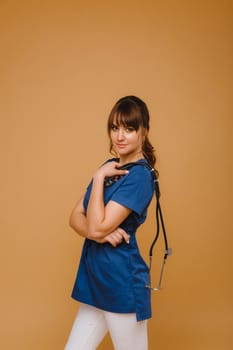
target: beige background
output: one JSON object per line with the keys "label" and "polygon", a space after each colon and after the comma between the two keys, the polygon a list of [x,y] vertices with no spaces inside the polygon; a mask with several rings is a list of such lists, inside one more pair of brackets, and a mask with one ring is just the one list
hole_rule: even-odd
{"label": "beige background", "polygon": [[[230,350],[232,346],[233,305],[232,300],[233,241],[232,208],[232,26],[232,1],[171,1],[130,0],[106,1],[59,1],[0,0],[1,71],[0,102],[1,128],[1,206],[0,210],[1,234],[0,267],[1,271],[0,326],[0,348],[6,350],[62,350],[79,304],[69,298],[83,241],[68,226],[68,217],[73,206],[83,191],[96,167],[108,156],[108,142],[106,134],[106,119],[111,108],[117,99],[127,94],[136,94],[147,102],[151,115],[151,140],[157,150],[163,208],[170,240],[174,253],[167,264],[163,292],[153,295],[154,318],[149,322],[150,349],[197,350]],[[140,229],[139,240],[145,259],[154,230],[152,205],[147,223]],[[154,275],[158,272],[161,252],[158,248],[155,256]],[[111,349],[111,343],[108,337],[98,349]]]}

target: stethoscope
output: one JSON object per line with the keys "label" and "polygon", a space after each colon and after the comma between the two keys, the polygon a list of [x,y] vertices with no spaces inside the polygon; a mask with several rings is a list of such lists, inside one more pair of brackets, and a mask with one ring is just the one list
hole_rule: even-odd
{"label": "stethoscope", "polygon": [[[155,212],[156,222],[156,233],[153,241],[150,247],[149,252],[149,284],[145,285],[145,287],[151,289],[149,290],[157,291],[161,289],[163,275],[165,266],[167,259],[172,253],[172,248],[169,249],[167,236],[164,221],[161,207],[160,202],[160,195],[161,195],[159,187],[159,183],[157,175],[155,169],[148,164],[144,162],[132,162],[123,165],[117,169],[129,169],[134,166],[138,165],[143,166],[148,168],[150,172],[152,177],[154,190],[156,201],[156,208]],[[151,287],[151,272],[152,266],[153,250],[157,241],[159,237],[160,231],[160,224],[161,222],[164,244],[164,255],[158,282],[157,287]],[[107,187],[111,185],[117,181],[114,176],[113,177],[109,177],[105,179],[105,186]]]}

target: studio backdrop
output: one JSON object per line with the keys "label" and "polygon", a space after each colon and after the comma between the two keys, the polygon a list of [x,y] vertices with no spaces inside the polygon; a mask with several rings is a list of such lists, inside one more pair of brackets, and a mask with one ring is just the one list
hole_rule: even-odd
{"label": "studio backdrop", "polygon": [[[230,350],[232,346],[233,245],[232,202],[232,80],[232,2],[225,0],[158,1],[120,0],[116,1],[28,0],[1,0],[0,5],[0,41],[1,53],[0,80],[1,206],[0,210],[1,246],[0,348],[7,350],[63,350],[79,304],[70,298],[83,241],[68,225],[70,213],[77,199],[83,194],[94,171],[109,156],[106,126],[108,114],[116,100],[125,95],[134,94],[146,101],[151,114],[150,138],[156,150],[158,168],[160,173],[161,201],[173,255],[168,259],[161,292],[152,294],[153,317],[149,322],[150,350]],[[150,209],[148,220],[139,230],[138,238],[143,256],[148,262],[148,251],[155,229],[153,201]],[[162,254],[161,240],[154,251],[153,280],[157,280]],[[113,349],[108,336],[98,349],[103,350]]]}

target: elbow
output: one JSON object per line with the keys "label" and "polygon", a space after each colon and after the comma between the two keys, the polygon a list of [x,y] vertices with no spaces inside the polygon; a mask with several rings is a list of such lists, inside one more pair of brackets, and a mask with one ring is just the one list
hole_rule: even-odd
{"label": "elbow", "polygon": [[86,236],[90,239],[99,239],[104,238],[105,234],[104,233],[99,231],[92,227],[88,227],[88,236]]}
{"label": "elbow", "polygon": [[87,238],[88,238],[92,240],[98,239],[104,237],[99,233],[101,232],[92,231],[88,230],[88,233]]}
{"label": "elbow", "polygon": [[72,213],[71,215],[68,222],[69,226],[73,229],[75,228],[74,219]]}

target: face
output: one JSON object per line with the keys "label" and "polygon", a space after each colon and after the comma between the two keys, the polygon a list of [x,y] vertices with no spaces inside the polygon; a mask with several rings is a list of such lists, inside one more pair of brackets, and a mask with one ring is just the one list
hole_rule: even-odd
{"label": "face", "polygon": [[110,135],[110,136],[113,147],[113,148],[122,160],[126,158],[133,161],[135,156],[140,154],[142,149],[142,128],[137,129],[136,131],[133,127],[129,127],[122,125],[116,125],[114,122],[111,128]]}

